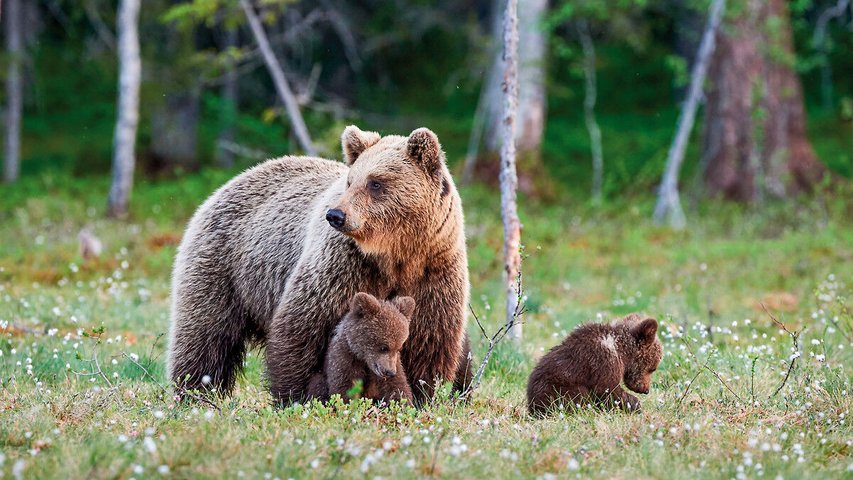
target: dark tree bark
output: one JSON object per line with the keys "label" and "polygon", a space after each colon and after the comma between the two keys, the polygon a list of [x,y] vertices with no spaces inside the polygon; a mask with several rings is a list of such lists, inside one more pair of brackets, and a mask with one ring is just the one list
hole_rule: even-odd
{"label": "dark tree bark", "polygon": [[741,8],[733,8],[738,14],[719,30],[717,37],[717,45],[709,71],[711,82],[707,95],[704,131],[703,162],[706,166],[706,184],[711,194],[741,201],[759,201],[766,195],[782,197],[810,190],[823,176],[825,169],[818,161],[807,137],[801,84],[793,68],[794,54],[789,14],[785,0],[742,0]]}

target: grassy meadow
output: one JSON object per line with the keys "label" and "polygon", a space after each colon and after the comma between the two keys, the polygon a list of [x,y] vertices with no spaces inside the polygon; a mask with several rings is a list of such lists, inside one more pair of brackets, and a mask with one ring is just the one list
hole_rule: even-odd
{"label": "grassy meadow", "polygon": [[[205,196],[236,172],[209,170],[180,179],[138,183],[129,220],[118,222],[103,219],[107,179],[44,173],[4,188],[0,206],[0,471],[3,478],[485,478],[844,478],[853,475],[850,422],[853,339],[849,298],[853,284],[853,217],[850,191],[756,208],[703,201],[690,212],[690,230],[677,232],[654,226],[650,220],[651,196],[626,196],[597,209],[570,198],[550,204],[522,200],[526,315],[523,344],[500,343],[471,402],[462,404],[443,389],[431,405],[419,411],[404,405],[381,410],[364,402],[274,408],[263,386],[262,352],[252,351],[234,396],[206,404],[175,404],[164,376],[170,266],[186,220]],[[665,355],[640,414],[584,410],[543,419],[528,418],[524,406],[525,381],[536,360],[581,322],[612,319],[637,310],[660,319]],[[463,189],[472,285],[472,306],[487,332],[495,332],[502,318],[501,255],[502,236],[496,192],[477,186]],[[85,226],[104,243],[103,255],[89,261],[79,256],[77,235]],[[488,344],[473,321],[468,323],[477,362]],[[761,305],[799,337],[797,343],[776,325]]]}

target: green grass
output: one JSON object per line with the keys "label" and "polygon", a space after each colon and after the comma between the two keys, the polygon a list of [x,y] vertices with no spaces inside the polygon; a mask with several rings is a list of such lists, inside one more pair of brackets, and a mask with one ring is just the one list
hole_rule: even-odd
{"label": "green grass", "polygon": [[[526,314],[523,345],[500,344],[486,370],[482,386],[468,405],[442,394],[422,411],[400,406],[381,411],[365,403],[299,406],[276,410],[263,387],[261,352],[252,352],[234,397],[216,401],[221,412],[205,404],[176,405],[164,388],[164,333],[167,329],[169,269],[184,223],[204,197],[234,173],[211,170],[182,179],[137,184],[129,221],[104,221],[105,178],[73,178],[63,174],[31,176],[4,190],[0,203],[0,451],[0,474],[28,478],[156,478],[166,471],[174,477],[318,478],[347,477],[549,478],[556,477],[644,478],[732,477],[837,478],[851,475],[850,407],[853,342],[849,299],[853,274],[853,224],[849,192],[752,208],[705,202],[689,213],[690,230],[678,233],[650,224],[651,198],[625,197],[598,210],[568,199],[552,206],[522,201]],[[581,322],[618,316],[637,309],[661,319],[665,356],[639,414],[587,411],[541,419],[527,417],[524,407],[525,381],[536,359]],[[497,197],[493,191],[475,187],[464,190],[473,306],[488,333],[497,329],[501,316],[501,232]],[[799,340],[801,354],[783,390],[771,396],[783,379],[793,343],[758,306],[763,301],[791,330],[804,330]],[[101,258],[84,262],[77,251],[77,232],[86,225],[105,243]],[[486,343],[473,323],[469,327],[478,361]]]}

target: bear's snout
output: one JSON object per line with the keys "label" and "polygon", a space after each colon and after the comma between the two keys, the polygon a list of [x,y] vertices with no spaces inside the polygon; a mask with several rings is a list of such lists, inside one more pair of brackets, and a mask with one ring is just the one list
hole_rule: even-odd
{"label": "bear's snout", "polygon": [[344,227],[346,219],[345,213],[339,209],[336,208],[328,210],[326,214],[326,219],[331,226],[336,229],[340,230]]}
{"label": "bear's snout", "polygon": [[385,368],[387,369],[383,369],[383,376],[387,378],[394,378],[396,375],[396,370],[389,369]]}

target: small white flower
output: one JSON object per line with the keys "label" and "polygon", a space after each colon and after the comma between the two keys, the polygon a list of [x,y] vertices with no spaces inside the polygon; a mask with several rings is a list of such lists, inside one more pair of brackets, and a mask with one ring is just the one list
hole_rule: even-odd
{"label": "small white flower", "polygon": [[169,474],[170,470],[169,466],[164,464],[159,466],[158,465],[157,472],[161,475],[165,475]]}
{"label": "small white flower", "polygon": [[211,380],[211,377],[208,375],[204,375],[202,378],[202,384],[206,385],[210,384]]}
{"label": "small white flower", "polygon": [[567,468],[572,471],[575,471],[579,469],[580,465],[578,461],[576,459],[572,458],[573,459],[570,459],[567,465]]}
{"label": "small white flower", "polygon": [[320,463],[319,459],[314,458],[310,463],[310,467],[313,469],[317,469],[319,467]]}
{"label": "small white flower", "polygon": [[156,445],[152,438],[148,436],[146,436],[143,441],[143,445],[146,450],[150,453],[152,454],[156,453],[157,449]]}

